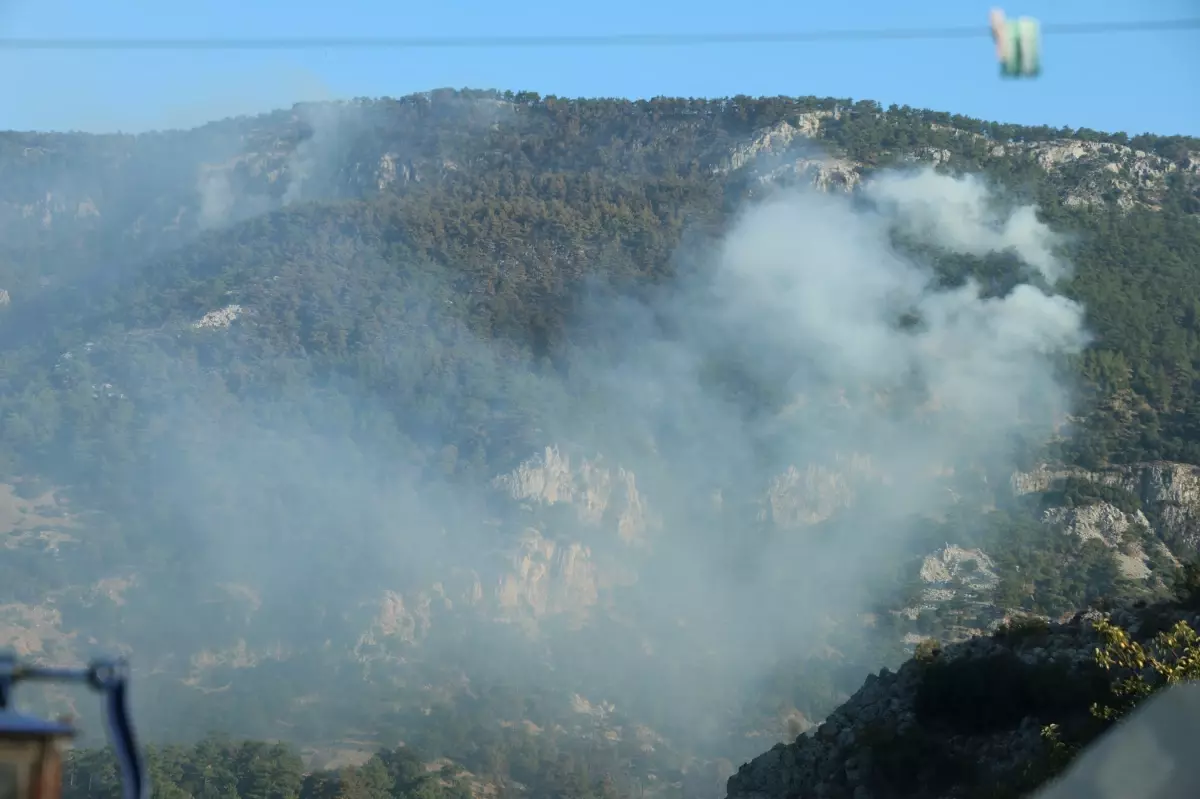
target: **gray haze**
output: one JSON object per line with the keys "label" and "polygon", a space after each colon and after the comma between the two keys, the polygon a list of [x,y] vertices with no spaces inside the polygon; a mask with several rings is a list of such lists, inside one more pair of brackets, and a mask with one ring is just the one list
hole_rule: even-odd
{"label": "gray haze", "polygon": [[[918,171],[883,173],[864,188],[868,207],[857,207],[848,196],[789,190],[747,209],[723,241],[712,267],[673,288],[658,310],[674,322],[679,334],[665,340],[634,324],[628,345],[592,376],[605,390],[598,402],[610,415],[599,452],[626,445],[626,462],[647,485],[658,486],[678,506],[659,508],[668,519],[658,554],[673,563],[670,581],[655,580],[639,589],[656,592],[647,613],[688,611],[708,624],[714,649],[729,654],[741,678],[754,679],[757,663],[806,649],[806,632],[823,618],[852,614],[869,585],[868,554],[903,551],[908,523],[915,515],[938,515],[951,497],[941,476],[954,469],[1003,474],[1013,469],[1009,447],[1016,433],[1048,435],[1069,405],[1068,391],[1054,379],[1052,356],[1078,352],[1086,342],[1079,305],[1026,284],[1002,298],[984,298],[975,284],[938,290],[931,270],[894,250],[888,235],[896,226],[950,252],[1016,254],[1047,279],[1063,273],[1056,238],[1023,207],[995,216],[981,210],[989,197],[978,180]],[[704,522],[708,486],[773,493],[777,506],[762,508],[778,521],[766,538]],[[786,389],[776,407],[752,416],[704,378],[707,363],[729,354],[747,382],[760,380]],[[690,443],[686,457],[668,462],[638,455],[632,439],[664,429]],[[816,514],[846,490],[857,513],[842,523],[834,513],[818,546],[794,519]],[[728,541],[752,551],[756,568],[731,575]],[[922,324],[906,333],[895,322],[903,311],[915,312]],[[595,425],[568,415],[559,435]],[[594,312],[636,320],[637,312],[601,307]],[[904,412],[899,407],[916,386],[916,406]],[[671,529],[671,519],[701,526]],[[800,471],[798,482],[786,479],[790,466]]]}
{"label": "gray haze", "polygon": [[[625,332],[601,346],[575,341],[567,377],[555,377],[469,333],[428,298],[428,325],[385,331],[370,346],[404,383],[434,378],[438,364],[413,361],[405,345],[415,335],[432,335],[472,351],[501,384],[519,384],[536,405],[547,445],[633,471],[653,522],[640,543],[624,544],[613,531],[558,516],[546,536],[586,546],[598,571],[611,559],[642,575],[635,585],[615,589],[613,601],[632,623],[592,624],[549,646],[571,648],[581,636],[612,660],[592,664],[608,680],[587,698],[634,702],[640,688],[669,677],[682,725],[705,722],[715,680],[735,699],[746,694],[781,659],[811,654],[827,621],[865,611],[879,559],[904,554],[913,519],[942,513],[952,501],[947,476],[1009,472],[1015,435],[1049,435],[1071,403],[1053,370],[1054,358],[1079,352],[1087,341],[1078,304],[1026,282],[1003,297],[986,296],[976,284],[940,288],[931,267],[892,244],[893,233],[949,253],[1017,258],[1042,287],[1068,273],[1058,240],[1027,207],[1005,207],[981,180],[916,170],[879,173],[857,196],[782,190],[746,208],[715,249],[679,252],[681,279],[651,302],[595,298],[579,321]],[[491,526],[497,487],[431,479],[410,442],[388,436],[350,438],[355,419],[389,398],[363,396],[353,385],[310,387],[303,407],[267,401],[237,403],[197,362],[129,360],[122,391],[155,404],[164,433],[146,490],[168,500],[190,556],[144,586],[163,619],[189,617],[175,632],[173,658],[158,652],[146,666],[186,670],[185,652],[248,643],[258,659],[326,650],[359,651],[384,591],[403,595],[410,609],[437,584],[445,595],[413,629],[435,629],[460,611],[492,616],[487,597],[504,574],[524,524],[510,499],[511,517]],[[262,211],[338,193],[345,181],[358,113],[339,105],[298,110],[312,135],[283,159],[278,187],[245,196],[227,170],[197,173],[198,227],[217,229]],[[255,340],[253,296],[231,298],[245,307],[231,328],[187,334],[226,338],[222,346],[243,348],[242,362],[285,364],[297,353],[271,350]],[[377,259],[371,244],[348,234],[329,248],[330,258]],[[253,600],[222,616],[205,610],[233,585],[246,587]],[[475,651],[479,669],[504,662],[503,652]],[[636,655],[642,635],[652,642],[653,655]],[[474,579],[483,586],[484,599],[471,605]],[[523,665],[505,678],[516,682],[530,674]],[[695,663],[695,681],[675,667]],[[297,692],[333,690],[330,686],[297,686]]]}

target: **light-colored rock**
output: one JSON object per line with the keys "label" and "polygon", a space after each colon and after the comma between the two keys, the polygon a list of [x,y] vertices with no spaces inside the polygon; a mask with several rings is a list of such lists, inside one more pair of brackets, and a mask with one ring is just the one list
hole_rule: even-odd
{"label": "light-colored rock", "polygon": [[773,182],[788,178],[803,181],[822,191],[836,191],[850,192],[860,184],[862,166],[848,159],[826,157],[828,158],[799,158],[765,172],[758,177],[760,182]]}
{"label": "light-colored rock", "polygon": [[1056,469],[1044,466],[1032,471],[1014,473],[1010,481],[1011,489],[1015,496],[1049,491],[1071,478],[1122,489],[1140,500],[1146,510],[1153,510],[1157,524],[1155,531],[1160,538],[1178,541],[1191,551],[1187,553],[1175,552],[1176,556],[1190,555],[1200,550],[1200,467],[1188,464],[1161,461],[1115,467],[1093,472],[1081,469]]}
{"label": "light-colored rock", "polygon": [[499,578],[496,590],[497,604],[502,611],[528,613],[535,618],[560,613],[577,613],[585,611],[596,603],[599,594],[595,565],[591,562],[591,549],[579,543],[562,544],[543,538],[539,532],[531,529],[522,538],[519,549],[509,556],[509,569]]}
{"label": "light-colored rock", "polygon": [[192,324],[194,329],[227,329],[242,315],[243,309],[241,305],[231,304],[223,308],[208,312],[199,320]]}
{"label": "light-colored rock", "polygon": [[635,473],[621,467],[611,468],[599,458],[593,460],[583,459],[574,468],[570,456],[562,454],[557,446],[548,446],[541,455],[524,462],[508,474],[497,477],[493,483],[515,500],[542,505],[566,504],[574,508],[581,523],[588,527],[599,527],[607,517],[616,520],[612,532],[625,544],[645,544],[647,531],[658,524],[638,489]]}
{"label": "light-colored rock", "polygon": [[1129,515],[1105,501],[1094,504],[1081,507],[1048,509],[1043,516],[1044,523],[1062,525],[1065,532],[1076,536],[1082,540],[1098,540],[1112,550],[1123,574],[1127,577],[1138,580],[1144,579],[1150,575],[1150,569],[1146,562],[1146,554],[1140,542],[1126,543],[1126,535],[1137,528],[1150,529],[1150,523],[1141,511]]}
{"label": "light-colored rock", "polygon": [[796,124],[786,121],[782,121],[757,133],[750,141],[735,146],[724,163],[715,170],[719,172],[735,171],[747,165],[762,154],[778,154],[784,152],[798,137],[809,138],[814,137],[819,132],[821,119],[831,114],[827,113],[815,112],[802,115],[796,120]]}

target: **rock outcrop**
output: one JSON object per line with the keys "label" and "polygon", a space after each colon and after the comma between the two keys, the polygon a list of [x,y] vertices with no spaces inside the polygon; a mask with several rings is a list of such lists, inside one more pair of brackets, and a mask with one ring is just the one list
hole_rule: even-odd
{"label": "rock outcrop", "polygon": [[[1112,550],[1123,575],[1132,580],[1144,580],[1152,574],[1148,564],[1144,531],[1150,531],[1150,523],[1141,511],[1127,513],[1107,502],[1101,502],[1081,507],[1048,509],[1042,518],[1046,523],[1062,525],[1064,531],[1083,540],[1097,540]],[[1173,554],[1160,542],[1153,542],[1154,546],[1164,553],[1166,558],[1174,560]]]}
{"label": "rock outcrop", "polygon": [[[994,562],[987,554],[978,549],[966,549],[956,546],[948,545],[926,557],[922,563],[919,574],[920,578],[925,585],[922,608],[910,609],[910,616],[915,617],[915,611],[953,600],[961,591],[970,592],[977,596],[984,596],[995,587],[999,580]],[[976,601],[975,605],[986,605]]]}
{"label": "rock outcrop", "polygon": [[581,459],[574,469],[570,456],[562,453],[557,446],[548,446],[541,455],[525,461],[510,473],[496,478],[494,484],[516,501],[545,506],[562,504],[574,507],[581,522],[590,526],[601,526],[607,518],[614,520],[612,530],[622,542],[629,544],[644,543],[647,530],[656,524],[639,491],[634,473],[622,467],[610,468],[599,458],[593,460]]}
{"label": "rock outcrop", "polygon": [[[1088,520],[1075,516],[1075,529],[1086,535],[1107,536],[1102,530],[1107,524],[1111,538],[1112,528],[1144,523],[1153,528],[1161,539],[1174,541],[1194,553],[1200,550],[1200,466],[1161,461],[1157,462],[1112,467],[1099,471],[1043,467],[1033,471],[1015,473],[1011,479],[1012,492],[1018,496],[1049,491],[1062,486],[1069,478],[1121,490],[1136,498],[1142,505],[1146,515],[1140,513],[1126,520],[1094,518],[1094,524],[1079,523]],[[1055,516],[1054,521],[1066,520]]]}
{"label": "rock outcrop", "polygon": [[717,172],[735,171],[744,167],[763,155],[777,155],[786,151],[798,139],[813,139],[819,134],[822,121],[827,118],[836,118],[834,112],[826,112],[801,113],[793,122],[783,121],[759,131],[748,141],[733,148],[727,159],[716,168]]}
{"label": "rock outcrop", "polygon": [[535,618],[558,613],[581,613],[596,603],[599,595],[596,569],[591,557],[591,549],[578,542],[561,544],[545,538],[536,530],[528,530],[522,539],[518,550],[508,556],[510,566],[499,579],[496,591],[496,603],[503,614],[518,613],[528,614]]}
{"label": "rock outcrop", "polygon": [[242,306],[234,303],[223,308],[208,312],[200,319],[193,323],[193,329],[225,329],[231,326],[243,312]]}

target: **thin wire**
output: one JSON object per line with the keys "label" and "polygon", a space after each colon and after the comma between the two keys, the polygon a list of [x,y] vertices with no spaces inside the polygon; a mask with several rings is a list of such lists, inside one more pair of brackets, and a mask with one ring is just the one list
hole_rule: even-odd
{"label": "thin wire", "polygon": [[[231,50],[440,49],[658,47],[742,44],[768,44],[857,41],[964,39],[991,37],[990,27],[961,26],[944,28],[831,30],[802,32],[751,33],[566,35],[533,36],[431,37],[382,37],[158,38],[0,38],[0,50]],[[1040,27],[1043,35],[1078,35],[1191,30],[1200,29],[1200,17],[1176,20],[1045,24]]]}

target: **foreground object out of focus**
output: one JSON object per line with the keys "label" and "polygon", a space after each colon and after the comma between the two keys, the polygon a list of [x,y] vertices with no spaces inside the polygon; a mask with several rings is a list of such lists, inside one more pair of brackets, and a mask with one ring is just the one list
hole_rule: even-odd
{"label": "foreground object out of focus", "polygon": [[109,738],[119,763],[123,787],[123,799],[148,799],[149,793],[147,778],[128,710],[128,667],[123,661],[95,661],[83,669],[54,668],[22,663],[7,655],[0,655],[0,799],[59,799],[62,788],[62,747],[75,733],[68,721],[50,721],[16,712],[11,707],[13,687],[20,681],[65,682],[83,683],[105,695],[105,717]]}
{"label": "foreground object out of focus", "polygon": [[1171,686],[1145,702],[1133,713],[1082,753],[1071,765],[1063,776],[1035,794],[1034,799],[1193,799],[1200,794],[1200,683],[1194,681]]}
{"label": "foreground object out of focus", "polygon": [[1040,24],[1034,18],[1024,17],[1013,20],[1007,19],[1003,11],[999,9],[993,9],[990,16],[990,27],[996,47],[996,56],[1001,68],[1002,77],[1033,78],[1040,75]]}

